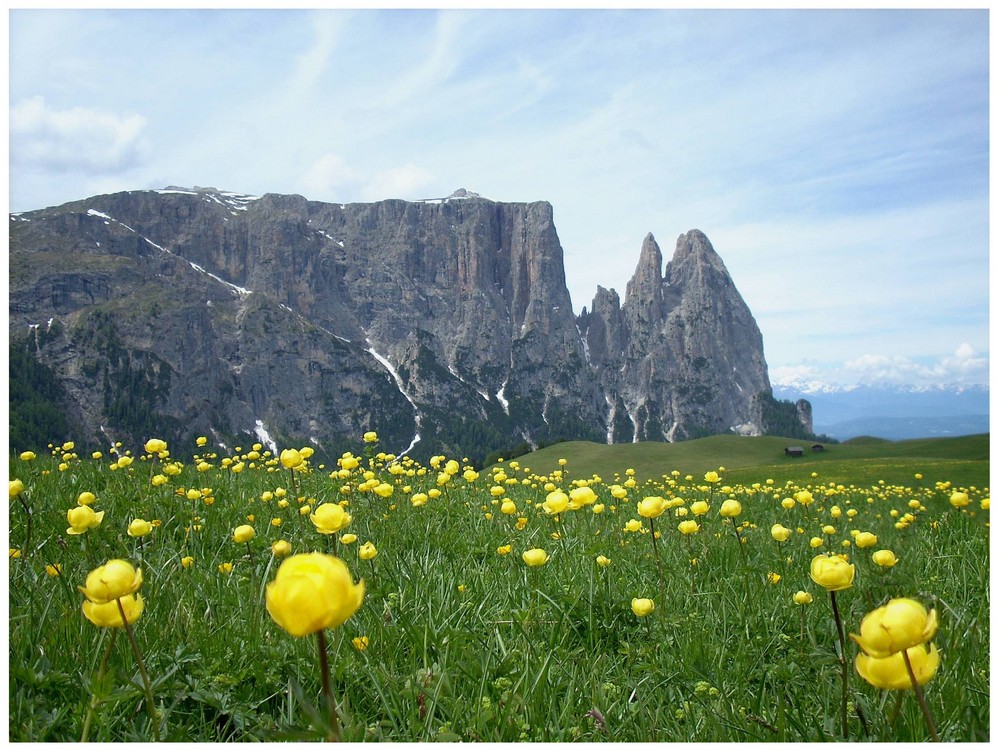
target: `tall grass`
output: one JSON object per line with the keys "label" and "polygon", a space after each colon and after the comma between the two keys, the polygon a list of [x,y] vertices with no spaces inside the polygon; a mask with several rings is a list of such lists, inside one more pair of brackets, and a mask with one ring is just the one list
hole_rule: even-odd
{"label": "tall grass", "polygon": [[[105,679],[94,680],[109,633],[83,619],[77,589],[91,569],[111,558],[126,558],[143,569],[146,610],[134,626],[150,675],[163,737],[177,742],[322,738],[321,699],[314,640],[292,638],[274,624],[263,607],[263,590],[279,564],[269,553],[273,540],[288,539],[294,552],[332,551],[333,539],[318,534],[301,507],[346,500],[357,541],[335,547],[367,589],[362,609],[329,637],[334,692],[341,700],[342,739],[356,741],[841,741],[838,641],[825,592],[809,580],[809,561],[820,552],[846,553],[858,570],[854,587],[837,595],[846,629],[856,632],[863,615],[892,596],[911,596],[939,610],[942,666],[925,689],[943,740],[980,742],[989,736],[988,591],[988,487],[964,485],[936,475],[900,483],[869,478],[849,484],[818,475],[795,481],[763,476],[737,484],[728,471],[711,487],[698,474],[640,477],[620,500],[612,496],[611,484],[631,484],[626,453],[617,472],[576,471],[576,458],[536,473],[512,461],[467,482],[460,470],[427,505],[413,507],[410,497],[437,487],[438,470],[370,453],[354,471],[318,465],[296,474],[298,497],[292,497],[289,474],[269,455],[205,453],[206,471],[192,461],[160,488],[149,483],[165,462],[140,455],[129,468],[110,469],[114,457],[84,458],[59,450],[32,461],[12,460],[11,478],[22,479],[33,520],[31,548],[23,549],[27,519],[20,500],[11,500],[9,574],[10,738],[31,741],[78,741],[88,705],[97,702],[90,740],[147,742],[152,736],[140,681],[124,637],[116,640]],[[851,670],[849,741],[920,741],[928,732],[913,696],[872,689]],[[656,520],[666,592],[662,590],[649,530],[626,531],[639,500],[652,494],[677,504]],[[552,517],[539,508],[550,487],[568,490],[589,481],[604,509],[588,506]],[[66,535],[66,513],[83,490],[94,492],[104,523],[80,536]],[[900,562],[884,570],[851,543],[851,529],[874,532]],[[699,533],[686,538],[676,528],[697,499],[711,502]],[[718,512],[724,497],[741,501],[740,543]],[[160,522],[141,545],[124,531],[136,517]],[[257,532],[248,549],[232,541],[234,527],[250,522]],[[635,596],[655,599],[655,612],[639,620],[629,606]],[[551,557],[542,567],[527,568],[520,553],[535,546]],[[779,501],[807,488],[817,501],[785,509]],[[388,499],[368,490],[364,472],[394,488]],[[961,510],[949,505],[950,492],[963,488],[973,502]],[[492,487],[502,487],[519,512],[506,516]],[[776,522],[796,531],[780,545],[768,532]],[[356,549],[368,540],[380,551],[372,561],[359,560]],[[800,589],[814,593],[815,602],[800,607],[791,598]],[[730,466],[732,455],[716,454],[709,467]],[[190,488],[211,488],[192,502],[185,493]],[[62,573],[49,576],[45,566],[59,563]],[[369,642],[363,651],[351,643],[363,635]],[[272,494],[287,489],[286,508]],[[599,554],[612,559],[608,568],[596,565]],[[913,521],[897,529],[906,512]]]}

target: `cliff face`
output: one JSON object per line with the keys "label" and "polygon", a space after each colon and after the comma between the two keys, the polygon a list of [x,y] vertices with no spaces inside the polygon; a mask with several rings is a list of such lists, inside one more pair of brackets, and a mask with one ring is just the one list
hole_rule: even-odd
{"label": "cliff face", "polygon": [[614,291],[599,289],[591,311],[576,319],[565,283],[562,252],[548,203],[496,203],[462,191],[445,200],[342,205],[308,201],[300,196],[266,195],[258,199],[210,189],[171,189],[107,195],[10,217],[10,332],[12,345],[28,345],[65,387],[65,409],[80,441],[138,440],[155,433],[185,440],[206,433],[219,442],[312,443],[333,456],[367,430],[378,430],[386,451],[482,455],[495,448],[567,438],[598,440],[673,440],[714,432],[762,430],[757,394],[770,393],[759,331],[706,237],[696,230],[682,237],[663,277],[660,249],[648,235],[623,304]]}

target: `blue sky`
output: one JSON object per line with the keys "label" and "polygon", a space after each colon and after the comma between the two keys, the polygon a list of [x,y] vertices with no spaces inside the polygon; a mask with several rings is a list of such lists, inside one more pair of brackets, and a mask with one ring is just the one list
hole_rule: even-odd
{"label": "blue sky", "polygon": [[598,283],[624,294],[646,232],[653,232],[668,260],[679,234],[698,227],[713,241],[762,330],[772,382],[796,376],[831,382],[988,382],[989,81],[988,11],[399,10],[313,10],[291,11],[13,10],[9,16],[10,211],[30,210],[110,191],[204,184],[244,193],[299,193],[311,199],[342,202],[442,197],[461,186],[500,201],[548,200],[553,206],[574,307],[589,306]]}

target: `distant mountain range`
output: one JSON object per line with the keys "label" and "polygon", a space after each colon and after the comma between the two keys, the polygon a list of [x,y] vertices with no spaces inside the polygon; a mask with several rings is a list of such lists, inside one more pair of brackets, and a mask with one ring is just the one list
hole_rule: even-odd
{"label": "distant mountain range", "polygon": [[917,438],[954,436],[989,432],[989,386],[956,384],[927,386],[907,385],[861,385],[845,386],[798,380],[773,385],[774,396],[779,399],[808,399],[812,405],[814,432],[842,440],[864,435],[896,440]]}

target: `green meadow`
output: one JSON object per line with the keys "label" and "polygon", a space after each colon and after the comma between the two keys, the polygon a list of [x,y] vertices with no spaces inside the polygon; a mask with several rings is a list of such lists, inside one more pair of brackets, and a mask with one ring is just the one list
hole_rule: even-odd
{"label": "green meadow", "polygon": [[[722,436],[675,444],[601,445],[565,442],[491,467],[469,467],[460,456],[435,457],[427,465],[383,453],[375,441],[325,466],[302,448],[293,470],[260,445],[177,447],[190,461],[128,445],[104,454],[78,455],[69,443],[40,456],[11,456],[9,520],[9,712],[11,741],[342,741],[837,742],[985,741],[989,739],[989,445],[986,436],[892,443],[867,438],[828,446],[819,453],[788,439]],[[337,556],[365,591],[360,605],[342,624],[300,637],[289,634],[267,610],[268,590],[284,562],[313,551]],[[870,684],[855,668],[864,616],[900,596],[935,611],[939,626],[917,648],[938,654],[936,666],[921,671],[921,691]],[[82,611],[87,574],[115,558],[141,570],[142,608],[127,629],[92,622]],[[850,571],[833,592],[810,572],[820,555]],[[335,533],[322,533],[323,506],[338,504],[351,519]],[[801,459],[784,456],[786,445],[805,447]]]}

